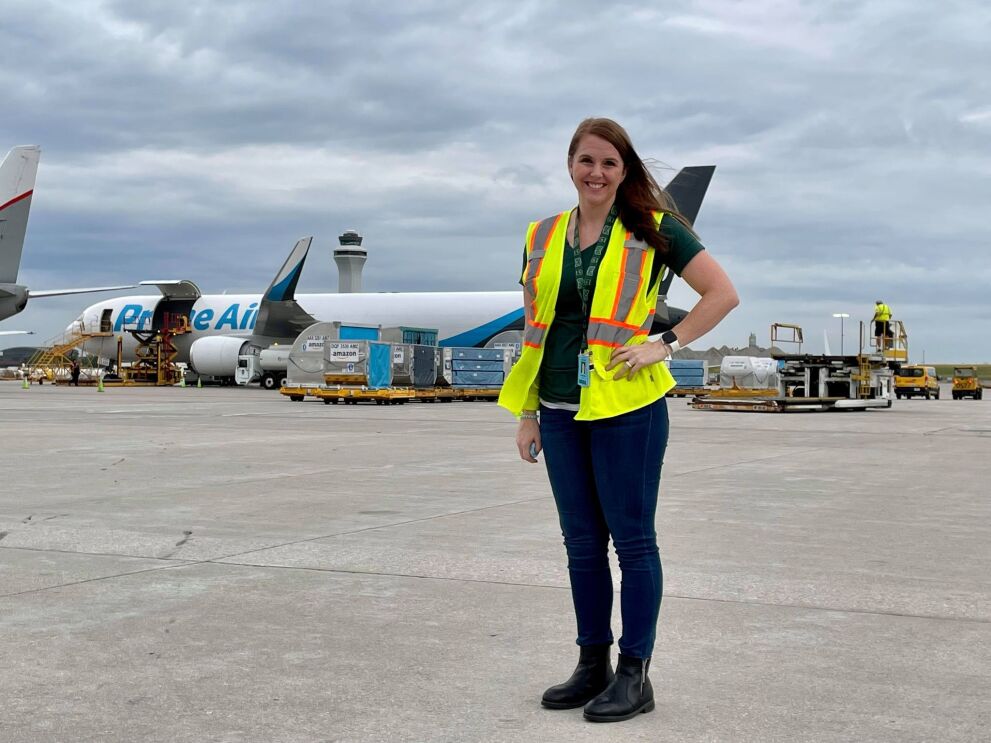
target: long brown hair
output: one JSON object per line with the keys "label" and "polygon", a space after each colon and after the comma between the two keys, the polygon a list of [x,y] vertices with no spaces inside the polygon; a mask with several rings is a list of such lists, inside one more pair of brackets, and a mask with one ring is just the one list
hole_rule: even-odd
{"label": "long brown hair", "polygon": [[667,256],[669,247],[667,239],[656,229],[653,213],[658,211],[671,215],[692,231],[691,225],[678,211],[674,201],[656,181],[634,149],[628,133],[616,122],[607,118],[587,118],[579,124],[572,138],[568,152],[568,162],[570,166],[580,141],[585,135],[594,135],[608,142],[616,148],[627,172],[617,191],[616,204],[620,221],[636,238],[645,242],[657,250],[660,255]]}

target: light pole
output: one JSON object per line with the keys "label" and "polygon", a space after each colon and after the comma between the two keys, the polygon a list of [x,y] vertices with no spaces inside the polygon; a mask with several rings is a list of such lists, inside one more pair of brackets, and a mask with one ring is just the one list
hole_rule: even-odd
{"label": "light pole", "polygon": [[833,318],[839,318],[841,322],[841,356],[845,355],[844,354],[843,350],[844,340],[844,318],[848,318],[850,315],[847,313],[833,313]]}

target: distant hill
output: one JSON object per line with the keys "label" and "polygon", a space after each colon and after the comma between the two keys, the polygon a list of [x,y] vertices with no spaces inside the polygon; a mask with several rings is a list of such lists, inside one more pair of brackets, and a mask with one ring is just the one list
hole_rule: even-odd
{"label": "distant hill", "polygon": [[771,357],[772,353],[781,353],[781,349],[775,347],[765,348],[753,345],[741,348],[732,348],[724,345],[718,348],[712,347],[704,351],[696,351],[689,349],[681,349],[674,354],[674,359],[704,359],[709,367],[720,367],[723,357],[730,356]]}

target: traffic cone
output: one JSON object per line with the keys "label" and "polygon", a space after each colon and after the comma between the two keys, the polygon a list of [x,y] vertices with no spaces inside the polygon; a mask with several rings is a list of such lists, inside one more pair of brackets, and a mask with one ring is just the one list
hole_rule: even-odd
{"label": "traffic cone", "polygon": [[197,377],[197,388],[200,389],[202,388],[202,382],[201,377]]}
{"label": "traffic cone", "polygon": [[101,393],[105,391],[102,375],[98,377],[98,382],[97,391]]}
{"label": "traffic cone", "polygon": [[22,389],[26,390],[30,389],[30,384],[29,380],[27,376],[24,376],[22,384]]}
{"label": "traffic cone", "polygon": [[186,386],[184,373],[180,373],[180,380],[179,387],[181,388],[185,388]]}

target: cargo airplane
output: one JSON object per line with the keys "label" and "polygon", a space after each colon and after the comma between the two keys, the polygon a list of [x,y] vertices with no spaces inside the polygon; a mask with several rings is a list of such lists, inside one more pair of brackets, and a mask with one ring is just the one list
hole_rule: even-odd
{"label": "cargo airplane", "polygon": [[[107,335],[91,338],[82,346],[87,353],[111,359],[116,357],[118,337],[122,339],[123,361],[133,361],[138,342],[131,331],[157,331],[165,327],[168,317],[185,316],[190,332],[174,337],[178,361],[188,362],[195,372],[232,381],[239,355],[255,353],[275,343],[292,343],[300,333],[315,322],[335,321],[380,325],[384,327],[407,326],[437,329],[441,346],[481,346],[502,332],[523,329],[524,317],[520,291],[416,293],[349,293],[295,294],[295,290],[312,240],[309,236],[298,241],[266,291],[261,294],[205,295],[189,280],[165,280],[140,282],[158,292],[110,299],[89,306],[66,330]],[[688,220],[694,221],[714,171],[714,165],[683,168],[666,188]],[[680,321],[686,311],[668,307],[661,296],[652,333],[662,332]],[[673,275],[669,272],[660,292],[665,296]]]}
{"label": "cargo airplane", "polygon": [[[0,164],[0,321],[24,310],[29,299],[45,297],[133,288],[133,285],[124,286],[36,291],[17,283],[19,268],[41,150],[36,145],[14,147]],[[0,331],[0,335],[30,334],[29,331]]]}

